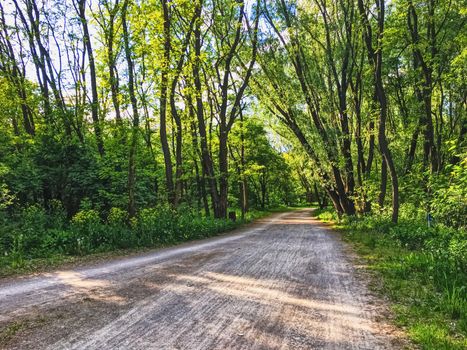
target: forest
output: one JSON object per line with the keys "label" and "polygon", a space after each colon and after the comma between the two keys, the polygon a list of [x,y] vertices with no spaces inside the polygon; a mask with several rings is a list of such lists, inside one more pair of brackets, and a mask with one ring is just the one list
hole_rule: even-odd
{"label": "forest", "polygon": [[119,249],[160,246],[215,235],[280,207],[315,206],[322,217],[338,221],[354,240],[361,239],[372,251],[385,242],[406,250],[400,273],[408,280],[414,270],[445,304],[440,310],[456,321],[453,333],[467,335],[467,33],[465,29],[467,3],[462,0],[98,0],[2,0],[0,6],[0,270],[6,274],[58,256],[76,256]]}

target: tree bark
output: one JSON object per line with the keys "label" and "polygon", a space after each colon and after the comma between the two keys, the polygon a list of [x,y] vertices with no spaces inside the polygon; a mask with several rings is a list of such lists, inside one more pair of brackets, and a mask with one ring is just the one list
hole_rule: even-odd
{"label": "tree bark", "polygon": [[392,189],[392,221],[396,223],[398,221],[399,203],[399,190],[397,173],[395,167],[390,150],[387,143],[386,134],[387,106],[387,99],[385,90],[382,79],[382,44],[384,27],[385,9],[385,4],[384,0],[376,0],[377,18],[377,36],[378,47],[376,51],[373,46],[372,30],[366,12],[364,5],[363,0],[358,0],[358,6],[364,30],[364,37],[369,57],[373,67],[375,95],[379,104],[379,109],[378,142],[381,153],[387,165],[391,177]]}
{"label": "tree bark", "polygon": [[136,200],[135,196],[136,178],[136,161],[139,121],[139,115],[135,89],[134,66],[130,45],[130,37],[126,15],[127,16],[128,0],[125,0],[122,10],[122,19],[123,35],[125,54],[128,70],[128,86],[129,92],[133,115],[132,132],[131,137],[128,172],[128,212],[130,217],[134,217],[136,214]]}
{"label": "tree bark", "polygon": [[162,64],[160,102],[159,117],[160,115],[160,136],[162,149],[164,158],[165,168],[166,185],[169,205],[175,205],[175,193],[173,179],[173,172],[171,156],[167,136],[167,122],[166,118],[167,112],[167,98],[170,61],[170,51],[171,47],[170,34],[170,15],[169,11],[168,0],[161,0],[164,24],[163,25],[164,51],[164,61]]}
{"label": "tree bark", "polygon": [[85,11],[86,13],[86,0],[78,0],[79,17],[81,21],[83,29],[83,39],[86,46],[90,70],[91,90],[91,94],[92,98],[91,103],[91,114],[93,122],[93,126],[96,139],[97,147],[99,153],[102,157],[104,154],[104,147],[102,131],[102,127],[100,122],[99,113],[99,104],[97,86],[96,71],[94,58],[90,36]]}
{"label": "tree bark", "polygon": [[[200,75],[201,57],[201,29],[199,21],[196,21],[194,31],[194,53],[195,55],[193,65],[193,77],[195,89],[196,113],[197,118],[201,149],[201,154],[203,173],[209,185],[209,190],[215,218],[219,216],[219,196],[216,178],[214,172],[213,162],[209,150],[207,139],[206,124],[204,118],[204,109],[202,97],[202,87]],[[195,10],[199,17],[201,14],[203,4],[203,0],[199,0]]]}
{"label": "tree bark", "polygon": [[[423,147],[424,155],[423,160],[426,167],[430,166],[432,172],[438,171],[438,156],[434,139],[434,129],[432,117],[432,97],[433,73],[431,65],[424,57],[420,48],[420,36],[418,26],[418,15],[412,1],[409,1],[407,20],[409,31],[411,36],[413,57],[414,70],[420,73],[421,87],[416,85],[416,95],[419,102],[422,107],[420,113],[420,126],[423,131],[424,138]],[[428,0],[428,6],[429,16],[427,28],[427,34],[429,43],[434,55],[435,46],[434,35],[434,0]]]}
{"label": "tree bark", "polygon": [[378,198],[378,202],[380,210],[384,208],[384,205],[387,187],[387,164],[385,158],[382,159],[381,168],[381,173],[380,192]]}

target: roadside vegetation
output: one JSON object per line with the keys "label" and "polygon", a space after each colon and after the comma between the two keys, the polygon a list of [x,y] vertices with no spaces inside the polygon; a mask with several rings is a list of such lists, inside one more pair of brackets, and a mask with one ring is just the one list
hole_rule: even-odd
{"label": "roadside vegetation", "polygon": [[405,328],[411,338],[424,349],[465,349],[467,345],[467,232],[465,228],[453,228],[437,222],[429,228],[421,210],[413,205],[402,205],[400,221],[397,225],[393,224],[388,213],[377,214],[360,217],[344,217],[339,219],[331,209],[318,210],[314,214],[322,220],[333,222],[342,233],[344,238],[352,245],[373,273],[374,281],[372,286],[376,291],[389,298],[391,308],[394,313],[396,324]]}
{"label": "roadside vegetation", "polygon": [[221,234],[254,220],[270,214],[277,210],[289,210],[285,207],[266,210],[253,210],[248,212],[243,219],[239,217],[236,221],[202,216],[188,208],[177,211],[166,206],[145,209],[129,221],[126,211],[113,207],[106,218],[102,219],[97,211],[92,209],[81,209],[71,220],[67,220],[64,211],[58,204],[51,213],[38,206],[31,206],[23,211],[19,220],[15,222],[5,220],[0,230],[0,251],[4,252],[0,258],[0,278],[17,273],[31,272],[68,263],[90,260],[133,252],[146,248],[159,248],[178,244],[182,242],[206,238]]}

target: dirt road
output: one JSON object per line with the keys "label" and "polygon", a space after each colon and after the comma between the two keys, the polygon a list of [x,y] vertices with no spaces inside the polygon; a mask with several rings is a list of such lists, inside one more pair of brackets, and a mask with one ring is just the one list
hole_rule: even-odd
{"label": "dirt road", "polygon": [[112,261],[96,266],[68,271],[60,271],[27,278],[0,282],[0,348],[14,349],[307,349],[396,349],[401,347],[398,333],[382,320],[380,302],[368,293],[364,280],[360,277],[352,263],[347,249],[336,234],[311,218],[309,209],[290,213],[276,214],[244,229],[219,237],[154,252],[149,254]]}

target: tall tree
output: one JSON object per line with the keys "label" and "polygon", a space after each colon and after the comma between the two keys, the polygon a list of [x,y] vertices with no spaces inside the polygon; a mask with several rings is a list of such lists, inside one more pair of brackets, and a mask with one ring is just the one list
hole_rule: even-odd
{"label": "tall tree", "polygon": [[[373,45],[373,31],[368,19],[368,12],[363,0],[358,0],[358,6],[364,31],[364,38],[373,72],[375,95],[379,104],[378,136],[378,140],[380,151],[384,159],[384,165],[382,168],[382,179],[385,179],[385,170],[387,165],[391,178],[392,186],[392,221],[397,223],[399,210],[399,191],[398,178],[395,166],[391,152],[388,146],[386,135],[386,126],[388,106],[386,93],[382,77],[383,55],[383,41],[385,14],[385,9],[386,5],[384,0],[376,0],[375,2],[377,13],[377,28],[375,36],[377,44],[376,49]],[[385,189],[385,185],[383,180],[381,195],[383,196]]]}
{"label": "tall tree", "polygon": [[136,213],[136,200],[135,196],[136,176],[136,159],[138,142],[139,116],[138,105],[136,97],[134,69],[134,65],[130,43],[130,35],[127,17],[129,2],[129,0],[125,0],[122,6],[122,22],[125,56],[127,64],[128,74],[128,89],[132,110],[133,118],[131,135],[129,159],[128,164],[128,212],[130,217],[133,217]]}
{"label": "tall tree", "polygon": [[101,122],[99,115],[99,103],[97,87],[96,69],[95,62],[89,30],[86,15],[86,0],[77,0],[77,10],[83,29],[83,39],[86,47],[90,70],[91,94],[91,113],[98,151],[101,156],[104,154],[104,147]]}

